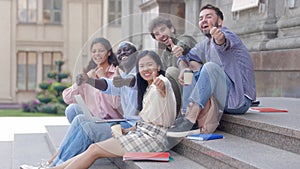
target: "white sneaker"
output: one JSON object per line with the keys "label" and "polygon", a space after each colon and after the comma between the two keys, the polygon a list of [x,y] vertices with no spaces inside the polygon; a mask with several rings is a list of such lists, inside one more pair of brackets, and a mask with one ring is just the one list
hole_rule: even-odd
{"label": "white sneaker", "polygon": [[50,164],[48,161],[44,161],[42,162],[41,162],[39,167],[42,168],[49,168]]}
{"label": "white sneaker", "polygon": [[47,168],[41,167],[36,167],[29,165],[24,164],[20,166],[20,169],[45,169]]}

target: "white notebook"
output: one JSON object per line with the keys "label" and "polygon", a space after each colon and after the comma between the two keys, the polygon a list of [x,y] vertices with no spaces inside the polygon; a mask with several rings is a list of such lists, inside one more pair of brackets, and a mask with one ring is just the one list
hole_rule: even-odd
{"label": "white notebook", "polygon": [[91,121],[96,123],[111,122],[116,122],[127,121],[124,119],[104,119],[93,117],[92,113],[91,113],[82,97],[80,96],[82,95],[76,95],[74,96],[77,103],[78,103],[82,110],[85,116]]}

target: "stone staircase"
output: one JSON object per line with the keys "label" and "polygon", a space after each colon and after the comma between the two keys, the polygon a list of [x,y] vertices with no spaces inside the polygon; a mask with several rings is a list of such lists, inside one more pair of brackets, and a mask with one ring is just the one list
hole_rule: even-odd
{"label": "stone staircase", "polygon": [[281,108],[286,108],[290,111],[287,113],[249,113],[240,116],[236,115],[224,115],[222,118],[221,124],[217,133],[223,134],[225,138],[220,140],[201,142],[186,140],[183,141],[172,150],[194,161],[202,164],[209,168],[237,168],[250,169],[254,168],[273,169],[277,169],[300,168],[300,125],[299,121],[300,117],[299,105],[300,101],[299,99],[282,98],[261,98],[261,106]]}
{"label": "stone staircase", "polygon": [[[37,133],[31,134],[33,133],[23,134],[15,134],[13,143],[12,144],[12,152],[11,169],[19,169],[20,164],[28,164],[38,166],[40,162],[44,162],[50,158],[56,151],[65,133],[69,126],[45,126],[47,131],[46,133]],[[90,169],[118,169],[118,167],[112,163],[109,159],[98,159],[95,163]],[[2,168],[5,169],[10,169],[8,168]]]}
{"label": "stone staircase", "polygon": [[[229,115],[225,114],[222,118],[221,124],[216,133],[224,134],[224,139],[205,141],[194,141],[185,139],[171,150],[171,154],[175,161],[168,162],[135,162],[133,161],[123,162],[121,158],[109,159],[100,159],[90,168],[94,169],[98,168],[105,169],[115,169],[119,168],[124,169],[181,169],[185,168],[192,169],[216,168],[221,169],[225,168],[252,169],[281,169],[300,168],[300,125],[299,121],[300,117],[300,99],[288,98],[259,98],[262,107],[288,108],[289,113],[266,113],[250,112],[244,115]],[[14,142],[0,142],[1,151],[0,154],[1,162],[0,169],[18,169],[19,165],[24,163],[36,165],[41,159],[48,159],[58,146],[68,126],[46,126],[47,133],[27,134],[15,134]],[[4,163],[2,161],[10,162],[10,164]],[[12,159],[6,156],[11,155]]]}
{"label": "stone staircase", "polygon": [[[45,126],[47,130],[47,133],[23,134],[15,134],[15,135],[12,147],[12,169],[18,169],[21,164],[38,165],[39,162],[48,160],[51,156],[57,149],[65,133],[69,126]],[[175,160],[169,163],[163,162],[164,163],[146,162],[129,162],[123,163],[122,158],[112,159],[98,159],[95,163],[90,169],[116,169],[120,168],[135,169],[141,168],[145,169],[147,168],[151,169],[156,168],[169,168],[181,168],[200,169],[204,169],[206,168],[197,163],[189,159],[174,152],[171,152],[173,159]]]}

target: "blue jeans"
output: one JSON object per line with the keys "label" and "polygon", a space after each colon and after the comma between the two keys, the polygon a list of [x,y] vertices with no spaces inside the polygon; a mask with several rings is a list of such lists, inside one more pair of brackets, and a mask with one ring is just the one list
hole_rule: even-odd
{"label": "blue jeans", "polygon": [[[103,141],[107,139],[112,137],[110,126],[114,123],[97,123],[91,122],[83,115],[79,115],[74,118],[59,148],[59,153],[51,165],[52,166],[56,166],[79,154],[83,152],[93,143]],[[122,122],[120,123],[123,128],[128,128],[132,126],[128,123],[126,122]]]}
{"label": "blue jeans", "polygon": [[244,105],[241,106],[241,107],[234,109],[229,109],[228,110],[227,105],[224,111],[224,113],[229,114],[234,114],[236,115],[245,114],[248,110],[251,105],[251,103],[252,101],[248,98],[245,96],[245,101]]}
{"label": "blue jeans", "polygon": [[218,65],[212,62],[206,62],[199,71],[194,73],[194,79],[192,84],[188,86],[184,86],[183,91],[183,105],[183,109],[187,110],[185,109],[190,101],[194,102],[198,104],[202,108],[204,108],[207,102],[211,96],[214,96],[218,103],[218,107],[225,113],[238,114],[244,114],[248,109],[252,101],[245,96],[245,104],[239,108],[233,109],[228,109],[227,106],[228,97],[229,89],[232,84],[231,80],[228,77],[222,68]]}
{"label": "blue jeans", "polygon": [[83,114],[81,107],[77,104],[75,103],[71,103],[73,104],[68,105],[65,110],[65,115],[69,122],[70,123],[72,123],[73,120],[77,115],[82,114]]}

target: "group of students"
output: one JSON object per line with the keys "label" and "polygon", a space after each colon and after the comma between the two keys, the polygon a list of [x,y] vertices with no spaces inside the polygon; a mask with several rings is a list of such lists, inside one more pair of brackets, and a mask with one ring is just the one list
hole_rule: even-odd
{"label": "group of students", "polygon": [[[183,133],[192,129],[198,119],[209,113],[215,113],[215,124],[206,126],[199,125],[201,132],[214,132],[223,113],[244,114],[256,98],[256,91],[253,64],[249,52],[237,35],[222,25],[223,21],[223,13],[215,6],[209,4],[200,8],[199,21],[199,28],[206,37],[203,41],[198,43],[189,35],[176,35],[176,31],[169,18],[159,17],[153,19],[149,25],[151,36],[160,43],[164,44],[166,48],[160,57],[156,52],[149,50],[138,51],[135,45],[126,41],[120,43],[115,56],[109,41],[104,38],[95,38],[91,45],[92,58],[84,73],[77,75],[75,84],[63,92],[64,101],[69,104],[66,110],[66,116],[71,124],[57,152],[46,164],[39,167],[35,167],[27,165],[20,165],[21,169],[51,168],[55,169],[68,168],[89,168],[98,158],[113,157],[121,157],[126,152],[147,152],[168,151],[182,139],[170,137],[170,133]],[[78,94],[83,97],[94,116],[105,119],[116,118],[126,118],[125,122],[121,122],[123,136],[113,136],[110,127],[115,122],[97,123],[91,121],[84,116],[80,107],[76,103],[73,96]],[[184,70],[193,70],[193,81],[191,85],[184,85]],[[216,103],[218,111],[209,112],[206,108],[212,106],[212,99]]]}

